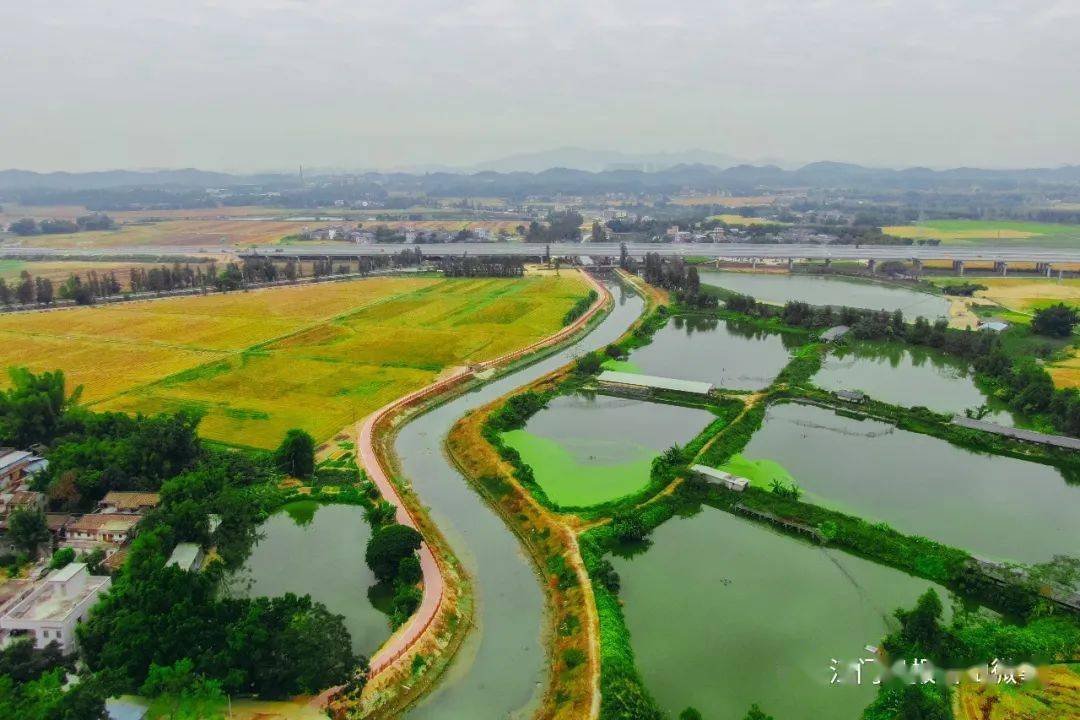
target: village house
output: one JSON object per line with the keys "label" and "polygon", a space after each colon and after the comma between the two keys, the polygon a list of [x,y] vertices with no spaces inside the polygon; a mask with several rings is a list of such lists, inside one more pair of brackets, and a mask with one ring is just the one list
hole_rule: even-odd
{"label": "village house", "polygon": [[98,504],[97,513],[128,514],[135,514],[142,515],[158,506],[160,502],[160,497],[158,493],[151,492],[109,491]]}
{"label": "village house", "polygon": [[66,566],[52,572],[43,580],[26,587],[14,598],[6,603],[0,616],[0,631],[6,638],[27,635],[33,637],[35,647],[42,648],[52,642],[57,642],[65,654],[75,650],[75,627],[85,619],[100,595],[107,590],[111,583],[110,577],[91,575],[85,563],[71,563]]}
{"label": "village house", "polygon": [[23,451],[8,447],[2,447],[0,451],[0,491],[17,488],[27,479],[41,469],[47,466],[47,461],[27,451]]}
{"label": "village house", "polygon": [[0,493],[0,528],[6,528],[8,515],[16,508],[39,511],[44,511],[46,501],[44,493],[27,490],[16,490],[11,492]]}
{"label": "village house", "polygon": [[79,550],[89,550],[103,546],[107,551],[111,548],[117,548],[130,540],[133,535],[135,526],[141,521],[142,515],[127,513],[91,513],[68,522],[65,531],[66,535],[63,545]]}

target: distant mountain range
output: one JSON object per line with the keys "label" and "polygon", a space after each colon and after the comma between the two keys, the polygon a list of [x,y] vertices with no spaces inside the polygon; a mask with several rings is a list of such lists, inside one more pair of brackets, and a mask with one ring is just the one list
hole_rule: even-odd
{"label": "distant mountain range", "polygon": [[31,188],[62,190],[84,190],[126,187],[173,186],[180,188],[198,188],[202,189],[235,185],[239,182],[256,184],[280,182],[287,177],[295,182],[296,176],[280,174],[239,175],[186,168],[187,169],[142,171],[126,170],[115,170],[78,173],[64,172],[42,173],[12,169],[0,171],[0,190]]}
{"label": "distant mountain range", "polygon": [[[646,192],[673,193],[685,188],[704,190],[724,189],[740,195],[762,189],[817,188],[864,190],[971,189],[1003,190],[1047,184],[1080,184],[1080,165],[1045,168],[995,170],[972,168],[937,170],[926,168],[886,169],[834,162],[814,162],[790,171],[774,165],[740,164],[726,167],[712,163],[682,163],[660,168],[684,154],[636,155],[566,149],[544,153],[517,156],[495,162],[496,167],[540,166],[563,159],[605,167],[599,171],[555,166],[538,170],[498,170],[490,168],[472,172],[367,172],[350,175],[354,179],[407,193],[449,196],[521,196],[531,194],[586,194],[600,192]],[[243,175],[187,169],[173,170],[133,171],[120,170],[84,173],[39,173],[17,170],[0,171],[0,192],[10,197],[32,190],[54,192],[117,191],[124,188],[153,188],[201,191],[211,188],[243,187],[300,189],[296,173]],[[635,165],[647,166],[655,162],[659,169],[645,171]],[[717,163],[726,156],[713,156]]]}
{"label": "distant mountain range", "polygon": [[607,151],[570,147],[565,147],[547,151],[519,154],[475,165],[473,171],[490,171],[503,173],[516,172],[536,173],[555,168],[562,168],[592,172],[599,172],[615,170],[659,171],[682,165],[697,164],[725,168],[736,164],[740,161],[729,155],[698,149],[666,153],[625,153],[617,151]]}

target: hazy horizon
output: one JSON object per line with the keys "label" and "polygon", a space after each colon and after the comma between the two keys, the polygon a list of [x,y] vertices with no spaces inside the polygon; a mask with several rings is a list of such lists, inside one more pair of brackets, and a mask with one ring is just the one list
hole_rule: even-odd
{"label": "hazy horizon", "polygon": [[1068,68],[1080,67],[1080,5],[1072,0],[1036,0],[1023,4],[978,0],[712,2],[679,0],[659,6],[639,0],[546,3],[427,0],[368,6],[337,0],[146,1],[139,3],[58,1],[46,4],[10,3],[0,8],[0,41],[9,57],[2,74],[6,107],[0,118],[0,167],[48,172],[189,167],[236,172],[282,171],[298,167],[365,169],[439,166],[470,167],[508,156],[570,147],[635,154],[703,149],[753,163],[766,159],[790,165],[826,160],[880,167],[1050,167],[1080,163],[1080,93]]}

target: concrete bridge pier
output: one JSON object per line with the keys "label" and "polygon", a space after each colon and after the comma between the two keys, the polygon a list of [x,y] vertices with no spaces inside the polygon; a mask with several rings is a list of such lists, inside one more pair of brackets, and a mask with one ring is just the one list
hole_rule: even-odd
{"label": "concrete bridge pier", "polygon": [[758,258],[754,257],[755,258],[751,258],[752,269],[756,270],[758,261]]}
{"label": "concrete bridge pier", "polygon": [[965,266],[964,261],[960,260],[952,260],[952,271],[962,277],[964,274]]}
{"label": "concrete bridge pier", "polygon": [[867,260],[867,266],[870,274],[874,274],[876,271],[877,261],[874,257]]}
{"label": "concrete bridge pier", "polygon": [[918,258],[914,258],[911,260],[912,264],[914,273],[916,277],[922,272],[923,268],[922,260]]}
{"label": "concrete bridge pier", "polygon": [[794,258],[790,256],[787,260],[787,267],[789,272],[793,270],[794,266]]}
{"label": "concrete bridge pier", "polygon": [[1003,277],[1007,275],[1008,263],[1004,261],[995,261],[994,266],[994,272],[997,273],[999,272]]}
{"label": "concrete bridge pier", "polygon": [[1051,276],[1052,269],[1050,263],[1046,262],[1040,262],[1036,264],[1036,272],[1047,277]]}

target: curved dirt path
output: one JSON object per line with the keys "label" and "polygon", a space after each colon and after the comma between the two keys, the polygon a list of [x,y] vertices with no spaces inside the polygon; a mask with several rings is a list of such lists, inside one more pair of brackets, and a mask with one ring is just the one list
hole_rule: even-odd
{"label": "curved dirt path", "polygon": [[[481,372],[510,364],[528,355],[561,342],[580,331],[605,305],[609,291],[588,273],[581,272],[588,285],[597,292],[597,299],[586,313],[570,324],[551,335],[527,346],[466,369],[461,369],[436,382],[390,403],[371,414],[357,425],[357,459],[385,499],[397,507],[396,521],[419,530],[419,523],[402,499],[390,478],[389,464],[380,456],[376,435],[379,424],[392,420],[396,414],[445,393]],[[423,594],[419,608],[370,659],[370,678],[387,669],[421,638],[438,614],[445,590],[445,580],[437,558],[425,541],[419,551],[423,580]]]}

